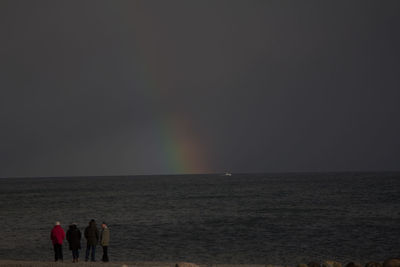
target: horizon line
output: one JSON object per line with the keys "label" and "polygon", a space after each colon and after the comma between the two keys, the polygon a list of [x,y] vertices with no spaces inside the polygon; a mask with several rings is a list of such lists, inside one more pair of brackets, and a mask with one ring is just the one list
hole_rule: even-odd
{"label": "horizon line", "polygon": [[[113,174],[103,175],[68,175],[46,176],[0,176],[0,179],[13,179],[36,178],[92,178],[115,177],[129,177],[152,176],[183,176],[188,175],[192,176],[209,175],[223,175],[227,172],[212,172],[210,173],[172,173],[156,174],[158,173],[152,174],[119,174],[111,175]],[[298,174],[329,173],[400,173],[400,170],[372,170],[374,171],[348,170],[344,171],[340,170],[338,171],[287,171],[253,172],[228,172],[236,175],[241,175],[252,174],[256,175],[265,174],[293,174],[300,173]]]}

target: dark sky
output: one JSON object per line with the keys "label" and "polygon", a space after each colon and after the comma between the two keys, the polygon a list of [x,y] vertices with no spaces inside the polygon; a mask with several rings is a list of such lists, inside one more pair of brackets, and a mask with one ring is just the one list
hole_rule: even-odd
{"label": "dark sky", "polygon": [[1,0],[0,5],[0,123],[0,177],[196,173],[224,172],[349,171],[381,171],[400,170],[400,1],[300,1],[234,0],[163,1],[101,1],[35,1]]}

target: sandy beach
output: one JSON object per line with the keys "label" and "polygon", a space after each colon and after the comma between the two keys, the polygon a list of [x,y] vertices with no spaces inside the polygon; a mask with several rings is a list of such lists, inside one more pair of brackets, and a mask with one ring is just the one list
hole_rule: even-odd
{"label": "sandy beach", "polygon": [[3,267],[60,267],[65,266],[88,267],[95,267],[99,266],[108,267],[176,267],[177,265],[180,267],[266,267],[272,265],[240,264],[241,265],[217,264],[207,265],[182,262],[179,263],[169,262],[114,262],[104,263],[100,261],[96,262],[86,262],[84,261],[76,263],[73,263],[69,261],[60,262],[38,261],[29,261],[7,260],[0,260],[0,266]]}
{"label": "sandy beach", "polygon": [[[114,262],[104,263],[100,261],[96,262],[86,262],[84,261],[76,263],[72,263],[71,261],[58,262],[40,261],[27,261],[5,260],[0,260],[0,266],[3,267],[60,267],[64,266],[89,267],[95,267],[99,266],[108,267],[119,267],[123,266],[130,267],[175,267],[177,263],[157,262]],[[194,266],[206,267],[206,265],[197,265],[187,264],[182,267],[196,267]]]}
{"label": "sandy beach", "polygon": [[[99,266],[108,267],[288,267],[290,266],[265,264],[199,264],[184,262],[178,262],[176,263],[170,262],[114,262],[104,263],[100,261],[98,262],[85,262],[73,263],[68,261],[60,262],[36,261],[28,261],[6,260],[0,260],[0,267],[60,267],[65,266],[88,267],[95,267]],[[351,262],[343,265],[340,262],[328,261],[321,263],[312,262],[308,264],[299,264],[295,266],[300,267],[340,267],[344,266],[355,267],[400,267],[400,259],[389,259],[381,263],[375,262],[371,262],[363,264],[355,263]]]}
{"label": "sandy beach", "polygon": [[[108,267],[288,267],[290,266],[265,264],[199,264],[184,262],[130,262],[114,262],[104,263],[100,261],[98,262],[85,262],[73,263],[68,261],[60,262],[36,261],[28,261],[6,260],[0,260],[0,267],[60,267],[65,266],[88,267],[95,267],[99,266]],[[351,262],[343,265],[341,263],[332,261],[326,261],[322,263],[318,263],[312,262],[308,264],[298,264],[297,267],[340,267],[344,266],[355,267],[400,267],[400,259],[395,259],[388,259],[381,263],[375,262],[371,262],[363,264],[355,263]]]}
{"label": "sandy beach", "polygon": [[[75,263],[68,261],[60,262],[38,261],[28,261],[6,260],[0,260],[0,267],[60,267],[65,266],[88,267],[95,267],[99,266],[110,267],[288,267],[290,266],[265,264],[198,264],[186,262],[128,262],[130,261],[122,262],[114,262],[104,263],[100,261],[98,262],[83,262]],[[340,267],[344,266],[349,267],[400,267],[400,259],[391,258],[393,259],[388,259],[383,262],[379,262],[357,263],[352,262],[344,264],[333,261],[326,261],[322,263],[312,262],[305,264],[298,264],[297,267]]]}

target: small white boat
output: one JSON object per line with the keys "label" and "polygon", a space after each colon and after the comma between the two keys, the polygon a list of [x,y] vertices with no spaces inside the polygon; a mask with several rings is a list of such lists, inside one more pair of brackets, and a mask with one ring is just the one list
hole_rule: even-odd
{"label": "small white boat", "polygon": [[226,172],[225,171],[224,176],[232,176],[232,174],[228,172]]}

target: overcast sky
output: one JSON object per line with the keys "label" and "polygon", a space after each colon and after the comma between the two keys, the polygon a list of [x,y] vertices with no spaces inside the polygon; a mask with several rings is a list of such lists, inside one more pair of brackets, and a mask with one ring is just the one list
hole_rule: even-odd
{"label": "overcast sky", "polygon": [[300,1],[234,0],[130,1],[40,1],[1,0],[0,5],[0,177],[196,173],[225,172],[352,171],[400,171],[400,1]]}

